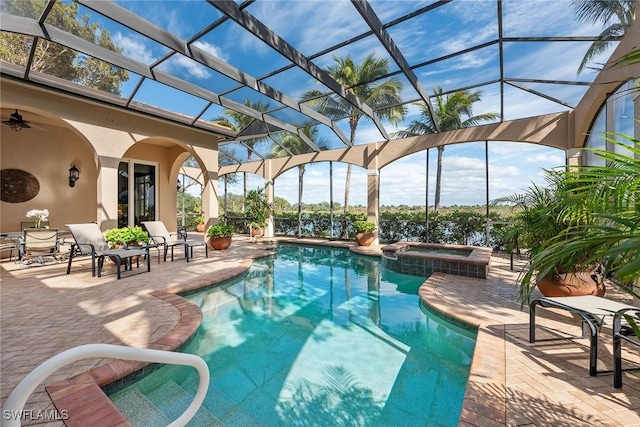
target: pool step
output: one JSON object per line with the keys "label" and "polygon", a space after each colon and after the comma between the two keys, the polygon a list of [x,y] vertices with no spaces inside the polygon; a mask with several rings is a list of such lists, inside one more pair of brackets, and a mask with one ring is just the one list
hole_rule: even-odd
{"label": "pool step", "polygon": [[[186,390],[173,380],[169,380],[147,394],[146,396],[152,404],[162,412],[169,420],[173,421],[183,413],[191,402],[195,393]],[[221,425],[219,421],[202,405],[197,413],[187,425],[190,426],[210,426]]]}
{"label": "pool step", "polygon": [[124,390],[110,397],[113,402],[134,427],[163,427],[168,425],[172,421],[167,418],[148,400],[146,396],[136,389]]}

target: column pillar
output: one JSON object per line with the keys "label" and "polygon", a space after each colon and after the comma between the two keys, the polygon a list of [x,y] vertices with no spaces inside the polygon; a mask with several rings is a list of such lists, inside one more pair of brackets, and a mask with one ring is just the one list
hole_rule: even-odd
{"label": "column pillar", "polygon": [[219,222],[218,187],[218,150],[194,146],[192,149],[199,157],[202,163],[201,165],[203,176],[202,208],[205,219],[205,231],[209,226]]}
{"label": "column pillar", "polygon": [[[379,226],[379,191],[380,183],[379,170],[375,169],[369,169],[367,172],[367,220],[375,223]],[[375,245],[379,244],[379,240],[378,229],[375,234],[375,239],[373,243]]]}
{"label": "column pillar", "polygon": [[274,237],[275,233],[275,227],[273,214],[273,210],[275,195],[274,181],[272,175],[272,165],[271,160],[266,160],[264,163],[264,184],[266,200],[272,207],[270,210],[266,220],[266,224],[264,232],[264,237]]}
{"label": "column pillar", "polygon": [[582,149],[578,148],[571,148],[573,149],[568,149],[566,152],[566,165],[569,166],[577,166],[581,165],[582,151]]}
{"label": "column pillar", "polygon": [[273,207],[270,210],[266,220],[266,224],[264,232],[266,237],[274,237],[275,233],[275,228],[273,212],[274,194],[274,181],[271,179],[265,179],[265,193],[267,202]]}
{"label": "column pillar", "polygon": [[118,224],[118,167],[121,159],[108,156],[98,156],[99,168],[98,166],[97,186],[96,190],[97,196],[97,207],[96,220],[102,231],[105,231],[112,228],[117,228]]}

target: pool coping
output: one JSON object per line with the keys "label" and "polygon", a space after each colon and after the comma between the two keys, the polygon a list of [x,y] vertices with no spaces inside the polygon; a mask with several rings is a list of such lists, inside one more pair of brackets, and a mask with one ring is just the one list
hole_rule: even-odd
{"label": "pool coping", "polygon": [[[506,383],[505,330],[504,326],[464,311],[439,299],[435,292],[447,274],[435,272],[419,288],[419,297],[427,306],[478,329],[475,348],[459,421],[460,426],[504,426],[506,422]],[[62,381],[44,387],[57,410],[69,416],[64,422],[69,427],[99,424],[101,427],[132,426],[101,388],[122,380],[150,365],[146,362],[115,360]],[[163,300],[179,310],[180,318],[176,325],[163,336],[149,344],[146,348],[174,351],[180,348],[195,334],[202,320],[202,313],[197,305],[178,294],[218,285],[246,272],[252,264],[254,257],[249,257],[238,267],[217,272],[213,275],[206,275],[189,284],[160,291],[154,291],[149,294]],[[363,254],[377,256],[381,255],[382,250],[371,248],[359,251],[357,246],[349,246],[350,250]],[[317,242],[295,240],[290,243],[316,244]],[[322,245],[344,247],[344,244],[333,245],[329,242]],[[286,244],[288,239],[278,240]]]}
{"label": "pool coping", "polygon": [[447,273],[435,272],[419,287],[419,296],[421,301],[430,308],[471,326],[477,328],[476,342],[459,421],[459,426],[506,426],[506,347],[505,326],[489,319],[476,315],[447,302],[437,296],[437,290],[446,277]]}

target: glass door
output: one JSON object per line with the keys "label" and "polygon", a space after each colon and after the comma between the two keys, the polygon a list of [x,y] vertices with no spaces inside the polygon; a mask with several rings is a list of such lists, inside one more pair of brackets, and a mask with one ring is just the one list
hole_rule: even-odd
{"label": "glass door", "polygon": [[142,221],[151,221],[156,219],[156,183],[157,179],[156,172],[156,166],[152,164],[133,162],[135,161],[122,161],[119,166],[118,175],[118,226],[123,227],[129,225],[140,225]]}
{"label": "glass door", "polygon": [[120,162],[118,169],[118,184],[117,188],[118,194],[118,228],[125,227],[128,225],[129,212],[129,190],[128,192],[129,184],[129,162]]}

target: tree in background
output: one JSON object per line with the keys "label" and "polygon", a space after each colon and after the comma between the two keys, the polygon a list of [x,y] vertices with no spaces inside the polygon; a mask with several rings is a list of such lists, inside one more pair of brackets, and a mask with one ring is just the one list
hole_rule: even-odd
{"label": "tree in background", "polygon": [[[486,113],[474,116],[472,112],[472,105],[481,100],[481,91],[458,91],[444,96],[442,87],[437,87],[434,91],[433,101],[435,105],[434,114],[440,131],[447,131],[475,126],[482,122],[489,122],[500,117],[498,113]],[[414,104],[420,108],[420,115],[418,119],[412,121],[407,129],[396,133],[397,137],[408,137],[436,133],[436,128],[432,122],[428,107],[424,102],[418,102]],[[445,146],[438,146],[437,169],[434,208],[437,212],[440,207],[442,160]]]}
{"label": "tree in background", "polygon": [[[58,77],[92,88],[119,95],[123,82],[129,79],[128,71],[97,59],[79,54],[74,50],[44,39],[38,39],[30,71],[40,72]],[[56,2],[47,18],[46,23],[69,32],[102,47],[118,53],[123,52],[111,40],[109,32],[98,24],[89,22],[89,15],[78,17],[79,5],[73,2],[66,3]],[[0,35],[0,58],[10,63],[26,66],[34,39],[28,36],[3,31]],[[38,19],[48,1],[42,0],[3,0],[2,5],[2,13]]]}
{"label": "tree in background", "polygon": [[[360,101],[374,109],[379,117],[388,120],[394,125],[403,119],[406,113],[406,106],[398,105],[401,101],[402,82],[394,77],[379,83],[374,83],[377,79],[388,74],[389,70],[389,60],[382,58],[377,58],[374,53],[370,53],[361,64],[355,63],[350,56],[342,58],[335,56],[333,57],[335,64],[326,69],[329,75],[357,97]],[[303,94],[302,101],[307,103],[318,111],[331,119],[338,120],[348,117],[350,130],[350,143],[355,146],[355,134],[359,121],[363,116],[360,110],[337,95],[325,96],[318,90],[312,90]],[[348,164],[345,185],[345,195],[344,212],[348,213],[351,175],[352,164]]]}
{"label": "tree in background", "polygon": [[228,184],[235,184],[239,181],[239,177],[237,173],[231,173],[224,175],[218,177],[218,182],[223,181],[224,185],[224,189],[223,204],[224,215],[226,216],[228,211]]}
{"label": "tree in background", "polygon": [[[309,147],[297,134],[288,133],[272,148],[272,154],[277,157],[292,155],[302,154],[309,151]],[[305,170],[305,164],[298,165],[299,174],[298,179],[298,237],[302,237],[302,206],[303,184],[303,178]],[[319,148],[326,148],[326,141],[319,136],[319,132],[316,126],[308,126],[302,128],[303,134]]]}
{"label": "tree in background", "polygon": [[[177,199],[178,207],[178,211],[182,226],[188,226],[190,222],[199,221],[202,216],[202,184],[192,177],[185,173],[186,172],[183,168],[187,167],[200,169],[200,165],[193,156],[189,156],[182,164],[182,168],[178,175],[177,189],[178,195]],[[200,188],[200,195],[196,197],[188,192],[189,189],[197,186]],[[192,202],[194,198],[196,201]]]}
{"label": "tree in background", "polygon": [[[252,117],[230,109],[225,109],[223,112],[223,116],[215,117],[211,121],[219,125],[227,127],[238,133],[240,133],[257,120]],[[247,147],[247,162],[251,161],[254,146],[258,143],[267,140],[267,137],[261,137],[242,141]],[[262,101],[253,102],[245,98],[244,105],[256,111],[265,112],[270,109],[270,104],[261,102]],[[244,197],[246,200],[248,188],[247,176],[245,172],[244,177]]]}
{"label": "tree in background", "polygon": [[593,42],[587,51],[578,69],[578,75],[582,72],[593,59],[597,55],[602,53],[609,47],[612,42],[607,38],[623,36],[632,23],[635,19],[635,9],[637,0],[571,0],[571,6],[579,21],[583,21],[590,22],[594,24],[600,22],[607,25],[599,35],[599,39]]}

